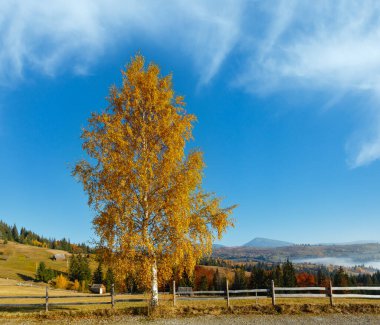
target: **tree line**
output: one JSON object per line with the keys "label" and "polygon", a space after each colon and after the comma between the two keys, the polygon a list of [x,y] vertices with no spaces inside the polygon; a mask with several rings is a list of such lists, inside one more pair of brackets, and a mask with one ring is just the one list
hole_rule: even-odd
{"label": "tree line", "polygon": [[[85,291],[88,290],[90,284],[104,284],[108,293],[111,289],[111,285],[115,282],[113,271],[109,267],[105,273],[101,262],[98,263],[98,266],[93,273],[90,267],[90,257],[86,254],[73,254],[70,258],[68,271],[67,273],[58,271],[47,267],[45,262],[40,262],[36,272],[36,281],[41,281],[47,283],[51,281],[56,284],[59,277],[59,288],[70,289],[81,291]],[[65,282],[65,285],[61,284]]]}
{"label": "tree line", "polygon": [[[366,273],[357,275],[347,273],[343,266],[330,272],[326,267],[322,266],[315,270],[307,269],[296,270],[292,262],[288,260],[283,263],[274,264],[270,265],[265,263],[234,265],[230,262],[221,259],[209,258],[202,260],[202,265],[224,267],[228,267],[235,273],[231,284],[233,289],[240,290],[258,288],[270,288],[272,279],[277,287],[296,287],[317,286],[328,287],[331,281],[332,285],[337,287],[352,286],[375,286],[380,285],[380,270],[372,274]],[[225,290],[225,286],[226,278],[217,270],[210,276],[202,275],[199,280],[191,283],[197,290]]]}
{"label": "tree line", "polygon": [[9,241],[13,241],[19,243],[33,246],[42,247],[53,249],[62,250],[72,253],[89,253],[93,252],[93,249],[84,243],[78,244],[71,243],[69,239],[63,238],[59,240],[52,238],[47,238],[39,235],[23,227],[19,231],[16,225],[11,226],[4,222],[0,220],[0,235],[3,240],[5,244]]}

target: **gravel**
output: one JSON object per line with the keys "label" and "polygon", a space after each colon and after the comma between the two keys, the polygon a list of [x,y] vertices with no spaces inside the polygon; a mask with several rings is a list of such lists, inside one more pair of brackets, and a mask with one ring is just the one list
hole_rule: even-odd
{"label": "gravel", "polygon": [[255,315],[243,315],[203,316],[187,318],[158,319],[152,320],[147,320],[146,318],[129,316],[123,316],[110,318],[96,319],[92,318],[76,320],[65,319],[51,320],[40,320],[14,319],[0,319],[0,324],[8,324],[12,325],[27,324],[40,324],[44,325],[53,324],[76,324],[80,325],[95,324],[122,324],[173,325],[208,325],[261,324],[267,325],[278,324],[284,325],[291,324],[335,324],[353,325],[364,324],[380,324],[380,315],[339,315],[302,315],[298,316],[290,315],[265,315],[261,316]]}

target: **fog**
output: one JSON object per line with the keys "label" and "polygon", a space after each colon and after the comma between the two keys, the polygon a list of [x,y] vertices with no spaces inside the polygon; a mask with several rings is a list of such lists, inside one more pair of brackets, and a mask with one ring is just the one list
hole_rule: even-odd
{"label": "fog", "polygon": [[308,263],[326,265],[335,265],[347,267],[352,267],[356,265],[363,265],[367,267],[372,267],[378,269],[380,269],[380,261],[360,261],[354,260],[350,258],[336,257],[324,257],[322,258],[314,258],[294,259],[293,262],[296,263]]}

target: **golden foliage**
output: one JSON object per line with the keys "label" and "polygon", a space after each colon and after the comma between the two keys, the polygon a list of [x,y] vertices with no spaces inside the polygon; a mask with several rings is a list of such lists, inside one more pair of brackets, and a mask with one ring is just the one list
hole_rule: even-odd
{"label": "golden foliage", "polygon": [[72,290],[79,291],[80,287],[80,284],[78,280],[76,278],[72,286]]}
{"label": "golden foliage", "polygon": [[68,279],[65,276],[61,274],[57,276],[55,282],[55,287],[59,289],[66,289],[69,283]]}
{"label": "golden foliage", "polygon": [[122,73],[123,82],[121,88],[112,87],[108,98],[109,106],[104,112],[92,114],[88,125],[82,132],[83,148],[91,159],[77,163],[73,173],[82,183],[89,197],[89,203],[96,213],[93,223],[100,240],[100,245],[114,271],[117,282],[122,283],[128,275],[138,280],[140,288],[149,288],[152,280],[152,265],[157,262],[159,283],[173,278],[173,269],[181,275],[184,270],[191,275],[197,261],[204,255],[210,253],[215,236],[220,238],[227,227],[233,225],[230,215],[234,207],[220,208],[220,199],[211,194],[204,192],[201,187],[204,164],[202,154],[198,149],[185,154],[185,145],[192,137],[193,123],[197,120],[194,115],[185,113],[184,97],[174,95],[171,75],[162,77],[158,66],[152,63],[145,67],[144,57],[137,55]]}

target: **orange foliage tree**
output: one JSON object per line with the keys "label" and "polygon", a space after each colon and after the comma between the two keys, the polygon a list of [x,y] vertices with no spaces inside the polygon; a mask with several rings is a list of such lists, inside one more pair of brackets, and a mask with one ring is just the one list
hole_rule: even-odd
{"label": "orange foliage tree", "polygon": [[307,272],[303,272],[296,275],[296,277],[297,285],[302,287],[315,286],[316,280],[315,282],[315,278],[313,274],[305,273]]}
{"label": "orange foliage tree", "polygon": [[89,197],[89,203],[96,213],[93,223],[107,258],[117,279],[121,284],[128,275],[138,280],[141,285],[152,290],[152,306],[158,305],[158,281],[166,281],[172,278],[173,267],[180,274],[184,271],[191,274],[197,261],[204,255],[211,252],[212,243],[216,236],[220,238],[227,227],[233,225],[231,218],[233,207],[221,208],[219,198],[202,190],[202,180],[204,164],[201,151],[195,150],[185,155],[185,143],[192,138],[192,130],[195,116],[185,112],[183,98],[174,94],[171,75],[162,77],[158,66],[154,64],[145,65],[144,58],[138,54],[122,73],[123,83],[121,88],[111,87],[108,99],[109,107],[101,113],[93,113],[87,126],[82,132],[83,146],[90,159],[79,162],[72,173],[82,182]]}

